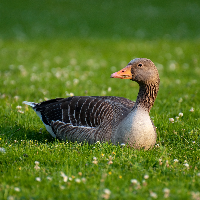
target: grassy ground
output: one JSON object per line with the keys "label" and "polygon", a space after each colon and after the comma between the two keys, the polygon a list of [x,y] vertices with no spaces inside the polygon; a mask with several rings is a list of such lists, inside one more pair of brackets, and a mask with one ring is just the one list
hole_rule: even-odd
{"label": "grassy ground", "polygon": [[[0,25],[0,89],[0,199],[114,199],[200,199],[200,111],[199,105],[200,99],[200,61],[199,57],[200,47],[200,5],[198,1],[169,1],[165,4],[160,1],[150,1],[137,2],[127,1],[90,1],[86,3],[78,0],[74,1],[5,1],[1,3],[0,11],[2,18]],[[67,97],[72,93],[76,95],[106,95],[121,96],[135,100],[138,92],[138,84],[125,80],[110,79],[110,74],[126,66],[129,61],[137,57],[148,57],[157,65],[161,81],[158,96],[150,114],[157,128],[158,137],[156,147],[148,151],[140,151],[126,147],[116,146],[106,143],[92,145],[72,143],[64,143],[57,141],[50,136],[37,116],[31,109],[22,104],[24,100],[37,102],[47,99],[59,97]],[[169,118],[174,118],[174,123],[170,122]]]}

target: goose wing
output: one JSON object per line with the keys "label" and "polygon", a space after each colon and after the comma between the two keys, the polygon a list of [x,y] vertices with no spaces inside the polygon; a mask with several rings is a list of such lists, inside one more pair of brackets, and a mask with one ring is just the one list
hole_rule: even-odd
{"label": "goose wing", "polygon": [[130,109],[134,106],[134,102],[125,98],[121,97],[112,97],[106,96],[102,97],[98,96],[74,96],[74,97],[54,99],[36,104],[34,103],[25,103],[32,107],[40,117],[45,125],[48,131],[54,136],[60,139],[66,140],[66,138],[72,141],[82,141],[86,140],[91,143],[92,143],[98,140],[101,141],[105,140],[108,141],[110,140],[112,131],[115,129],[118,124],[119,120],[121,120],[129,113]]}

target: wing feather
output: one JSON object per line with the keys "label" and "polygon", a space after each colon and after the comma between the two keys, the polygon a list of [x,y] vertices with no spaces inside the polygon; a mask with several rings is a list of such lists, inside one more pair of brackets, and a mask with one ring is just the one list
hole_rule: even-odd
{"label": "wing feather", "polygon": [[108,141],[111,137],[111,133],[115,127],[118,120],[121,120],[128,114],[135,103],[133,101],[126,99],[122,97],[111,97],[103,96],[105,97],[93,96],[77,96],[63,99],[61,98],[43,102],[38,104],[34,104],[34,110],[40,113],[45,126],[51,126],[54,133],[60,139],[68,139],[72,141],[76,140],[81,141],[87,140],[92,142],[105,139]]}

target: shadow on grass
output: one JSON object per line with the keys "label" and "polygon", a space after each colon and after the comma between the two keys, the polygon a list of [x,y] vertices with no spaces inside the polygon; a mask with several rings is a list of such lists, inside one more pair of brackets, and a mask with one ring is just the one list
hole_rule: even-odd
{"label": "shadow on grass", "polygon": [[5,141],[9,142],[13,142],[14,140],[18,141],[25,140],[29,140],[38,141],[40,143],[51,143],[55,141],[56,139],[51,136],[46,130],[41,130],[38,132],[35,130],[33,130],[27,129],[21,126],[17,125],[10,127],[6,127],[3,132],[4,133],[0,132],[0,134],[5,140]]}

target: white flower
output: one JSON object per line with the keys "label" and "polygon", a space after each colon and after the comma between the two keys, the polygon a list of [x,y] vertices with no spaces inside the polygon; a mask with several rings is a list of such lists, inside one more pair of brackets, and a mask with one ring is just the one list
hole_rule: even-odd
{"label": "white flower", "polygon": [[183,165],[188,168],[189,168],[189,164],[188,163],[184,163]]}
{"label": "white flower", "polygon": [[35,167],[33,167],[37,170],[41,169],[40,168],[39,165],[39,161],[35,161]]}
{"label": "white flower", "polygon": [[111,191],[110,190],[106,188],[105,190],[104,188],[104,193],[102,194],[102,198],[105,199],[109,199],[110,197]]}
{"label": "white flower", "polygon": [[64,172],[60,172],[62,177],[65,177],[66,176]]}
{"label": "white flower", "polygon": [[169,120],[172,124],[174,122],[174,118],[169,118]]}
{"label": "white flower", "polygon": [[183,115],[183,113],[179,113],[179,116],[182,117]]}
{"label": "white flower", "polygon": [[98,161],[94,160],[91,162],[94,164],[98,164]]}
{"label": "white flower", "polygon": [[200,177],[200,171],[198,174],[197,172],[197,176]]}
{"label": "white flower", "polygon": [[150,176],[146,174],[145,176],[144,174],[144,179],[148,179],[149,177]]}
{"label": "white flower", "polygon": [[155,144],[155,147],[158,148],[161,146],[159,144]]}
{"label": "white flower", "polygon": [[168,188],[164,188],[163,191],[165,193],[170,193],[170,190]]}
{"label": "white flower", "polygon": [[190,110],[188,111],[193,112],[194,112],[194,108],[192,106]]}
{"label": "white flower", "polygon": [[98,164],[97,158],[95,157],[93,157],[93,159],[92,163],[94,164]]}
{"label": "white flower", "polygon": [[155,199],[158,197],[156,193],[151,191],[150,194],[151,197]]}
{"label": "white flower", "polygon": [[15,191],[20,192],[20,188],[18,187],[14,187],[14,189]]}
{"label": "white flower", "polygon": [[36,181],[41,182],[41,178],[40,177],[36,177],[35,179]]}
{"label": "white flower", "polygon": [[105,190],[104,188],[104,193],[108,195],[112,194],[111,193],[111,191],[110,190],[106,188]]}
{"label": "white flower", "polygon": [[35,161],[35,165],[39,165],[39,161]]}
{"label": "white flower", "polygon": [[175,117],[177,121],[179,118],[178,116]]}
{"label": "white flower", "polygon": [[131,179],[131,183],[135,185],[136,184],[138,183],[137,179]]}
{"label": "white flower", "polygon": [[163,190],[164,194],[164,198],[168,198],[170,194],[170,190],[168,188],[164,188]]}
{"label": "white flower", "polygon": [[61,174],[62,178],[63,176],[63,181],[66,182],[68,181],[68,176],[66,176],[62,171]]}
{"label": "white flower", "polygon": [[177,159],[172,160],[176,163],[180,161]]}
{"label": "white flower", "polygon": [[125,143],[121,143],[122,148],[124,145],[125,147]]}
{"label": "white flower", "polygon": [[18,106],[20,105],[16,106],[16,109],[19,109],[17,110],[22,109],[22,106]]}
{"label": "white flower", "polygon": [[111,87],[108,87],[108,92],[110,92],[112,90]]}
{"label": "white flower", "polygon": [[82,181],[78,178],[76,178],[75,181],[76,183],[80,183]]}
{"label": "white flower", "polygon": [[64,176],[66,177],[63,177],[63,181],[66,182],[68,181],[68,176]]}

